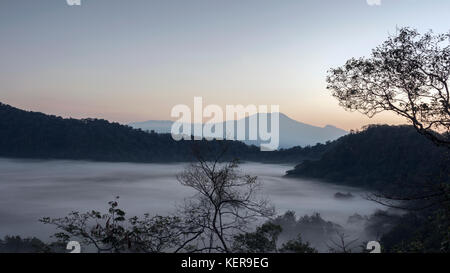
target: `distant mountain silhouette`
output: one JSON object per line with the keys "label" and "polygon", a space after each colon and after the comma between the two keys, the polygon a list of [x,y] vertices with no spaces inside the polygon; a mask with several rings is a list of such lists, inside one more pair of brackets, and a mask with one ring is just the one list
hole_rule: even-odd
{"label": "distant mountain silhouette", "polygon": [[[280,113],[279,116],[279,122],[280,128],[279,135],[280,139],[279,148],[289,148],[297,146],[311,146],[320,143],[324,143],[328,141],[332,141],[347,134],[347,131],[338,128],[330,125],[323,127],[319,127],[299,122],[290,118],[284,114]],[[147,131],[154,131],[158,133],[171,133],[171,127],[174,122],[166,120],[161,121],[155,120],[149,120],[149,121],[130,123],[129,126]],[[237,128],[241,125],[245,124],[247,139],[249,134],[248,130],[249,120],[255,117],[257,121],[262,114],[258,114],[236,121],[226,121],[221,124],[217,124],[214,126],[223,126],[224,138],[236,141],[237,137],[236,129],[234,136],[227,133],[227,129],[231,126]],[[242,141],[249,145],[254,145],[258,146],[265,141],[258,140],[244,140]],[[272,114],[268,114],[268,119],[270,120]]]}

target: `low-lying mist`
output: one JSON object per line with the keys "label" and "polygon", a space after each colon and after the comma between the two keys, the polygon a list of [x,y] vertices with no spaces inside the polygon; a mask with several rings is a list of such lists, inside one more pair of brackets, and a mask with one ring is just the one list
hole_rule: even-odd
{"label": "low-lying mist", "polygon": [[[156,214],[166,214],[172,212],[176,205],[193,194],[192,190],[179,184],[175,175],[182,171],[187,164],[157,164],[109,163],[78,161],[20,160],[0,159],[0,236],[11,235],[19,235],[23,237],[35,236],[45,241],[55,231],[52,226],[41,224],[38,220],[43,217],[62,217],[73,211],[85,212],[93,209],[103,211],[107,210],[107,202],[120,195],[120,206],[127,212],[128,216],[141,215],[145,213]],[[305,241],[309,242],[320,251],[327,251],[328,246],[327,242],[339,231],[349,235],[349,238],[361,241],[375,240],[379,231],[368,229],[369,217],[381,206],[363,198],[364,192],[358,189],[310,180],[284,178],[285,171],[293,167],[288,165],[245,163],[240,166],[243,172],[258,176],[263,185],[263,193],[268,196],[280,215],[288,211],[295,212],[296,218],[295,222],[280,222],[285,230],[281,235],[280,240],[287,240],[300,232]],[[336,192],[351,193],[352,198],[335,198]]]}

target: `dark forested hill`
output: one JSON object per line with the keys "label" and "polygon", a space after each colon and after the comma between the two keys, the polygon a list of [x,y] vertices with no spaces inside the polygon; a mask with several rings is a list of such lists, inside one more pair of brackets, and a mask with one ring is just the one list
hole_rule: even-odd
{"label": "dark forested hill", "polygon": [[170,134],[163,134],[149,133],[116,123],[111,123],[105,120],[95,119],[66,119],[41,113],[25,111],[0,103],[0,157],[33,158],[60,159],[76,159],[106,161],[153,162],[176,162],[192,160],[192,145],[213,151],[227,146],[227,153],[224,159],[237,158],[244,160],[248,160],[264,162],[284,162],[297,163],[306,158],[317,158],[325,151],[326,145],[319,145],[303,148],[299,147],[273,152],[261,152],[257,146],[248,146],[241,142],[231,141],[174,141]]}
{"label": "dark forested hill", "polygon": [[[288,172],[288,176],[292,176],[316,178],[354,186],[375,187],[384,187],[393,184],[399,185],[403,183],[424,182],[430,179],[436,180],[446,169],[448,162],[448,153],[445,148],[439,148],[423,136],[419,134],[410,126],[373,125],[366,127],[363,131],[350,134],[339,139],[323,154],[320,160],[307,160],[298,165],[292,170]],[[448,180],[448,173],[443,175]]]}

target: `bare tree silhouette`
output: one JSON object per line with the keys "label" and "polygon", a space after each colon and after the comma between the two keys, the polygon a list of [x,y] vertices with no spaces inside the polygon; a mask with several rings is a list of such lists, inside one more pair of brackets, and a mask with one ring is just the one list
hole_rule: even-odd
{"label": "bare tree silhouette", "polygon": [[[194,219],[199,219],[198,224],[203,230],[200,242],[204,243],[202,247],[196,247],[196,252],[207,251],[230,252],[230,243],[238,232],[246,232],[251,224],[262,218],[268,218],[274,215],[274,208],[267,199],[259,195],[260,186],[257,177],[239,173],[237,160],[226,162],[220,162],[227,150],[227,146],[222,146],[219,150],[201,149],[194,145],[193,152],[197,160],[177,176],[180,183],[195,190],[195,195],[186,201],[180,212]],[[204,154],[212,151],[212,155]]]}

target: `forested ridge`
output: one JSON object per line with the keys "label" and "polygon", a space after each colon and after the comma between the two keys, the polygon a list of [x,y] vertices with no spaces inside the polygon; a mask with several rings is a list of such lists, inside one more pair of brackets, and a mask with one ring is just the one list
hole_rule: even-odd
{"label": "forested ridge", "polygon": [[238,141],[174,141],[170,134],[164,134],[150,133],[121,124],[100,119],[80,119],[66,118],[35,112],[21,110],[5,104],[0,103],[0,157],[88,160],[122,162],[184,162],[193,160],[192,153],[193,146],[214,151],[226,146],[227,150],[223,160],[236,159],[263,162],[299,162],[306,158],[318,158],[327,146],[322,143],[312,147],[295,147],[290,149],[271,152],[261,152],[258,146],[250,146]]}
{"label": "forested ridge", "polygon": [[417,133],[412,126],[405,126],[371,125],[358,132],[354,132],[339,139],[325,152],[319,160],[306,160],[299,164],[292,170],[288,172],[288,176],[306,177],[315,178],[361,187],[383,187],[395,184],[397,185],[418,183],[441,176],[442,171],[448,163],[448,153],[445,148],[436,146],[430,141]]}

